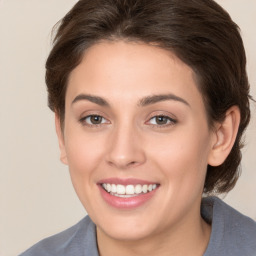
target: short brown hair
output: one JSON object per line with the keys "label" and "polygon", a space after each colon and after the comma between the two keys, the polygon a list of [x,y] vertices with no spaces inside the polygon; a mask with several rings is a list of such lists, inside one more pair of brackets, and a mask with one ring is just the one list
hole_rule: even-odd
{"label": "short brown hair", "polygon": [[231,152],[223,164],[217,167],[208,166],[204,189],[205,193],[213,192],[218,193],[227,192],[233,188],[239,175],[239,166],[241,159],[242,135],[250,120],[249,95],[249,85],[246,72],[246,58],[243,44],[238,27],[232,20],[227,12],[212,0],[97,0],[80,0],[61,21],[54,40],[54,45],[46,63],[46,82],[48,90],[49,107],[59,115],[62,123],[65,117],[65,96],[70,72],[81,62],[84,52],[92,45],[102,40],[130,40],[156,44],[160,47],[171,51],[185,63],[191,67],[196,75],[198,86],[204,100],[210,127],[215,122],[223,121],[226,112],[232,105],[237,105],[241,113],[241,120],[236,140]]}

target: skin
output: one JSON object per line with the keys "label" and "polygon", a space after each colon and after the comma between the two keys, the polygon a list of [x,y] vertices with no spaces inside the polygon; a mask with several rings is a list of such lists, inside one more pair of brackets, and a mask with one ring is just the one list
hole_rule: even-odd
{"label": "skin", "polygon": [[[206,171],[208,164],[217,165],[222,163],[232,148],[239,121],[239,110],[235,107],[230,109],[223,124],[216,124],[215,129],[210,129],[207,122],[207,116],[201,94],[198,89],[192,69],[170,52],[154,46],[139,43],[115,42],[102,42],[91,47],[85,54],[82,61],[71,73],[66,94],[66,100],[64,128],[61,128],[59,119],[56,114],[56,126],[61,152],[61,161],[68,165],[73,185],[80,200],[97,227],[97,238],[99,251],[101,256],[116,255],[203,255],[209,241],[211,228],[200,216],[200,206]],[[97,184],[99,180],[113,177],[142,179],[160,185],[153,197],[143,205],[134,209],[120,209],[110,206],[103,200]],[[145,98],[157,95],[171,95],[171,98],[145,104]],[[101,117],[99,124],[93,124],[90,115],[96,115]],[[80,95],[100,96],[101,101],[86,97]],[[160,115],[166,117],[161,120],[155,117]]]}

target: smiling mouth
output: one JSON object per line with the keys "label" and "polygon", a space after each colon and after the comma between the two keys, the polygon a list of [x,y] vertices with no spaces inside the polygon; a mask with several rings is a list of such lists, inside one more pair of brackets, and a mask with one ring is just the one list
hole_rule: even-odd
{"label": "smiling mouth", "polygon": [[102,186],[102,188],[107,192],[112,195],[118,197],[126,198],[140,196],[138,195],[146,194],[156,189],[159,185],[157,184],[145,184],[141,185],[141,184],[132,185],[112,184],[108,183],[104,183],[100,185]]}

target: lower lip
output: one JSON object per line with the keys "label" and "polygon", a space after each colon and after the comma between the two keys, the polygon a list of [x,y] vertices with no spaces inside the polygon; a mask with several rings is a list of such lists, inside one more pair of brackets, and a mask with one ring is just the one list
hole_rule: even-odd
{"label": "lower lip", "polygon": [[144,204],[150,200],[154,195],[156,192],[158,188],[155,189],[150,192],[144,194],[144,193],[137,195],[137,196],[125,198],[121,197],[114,196],[109,193],[103,189],[104,188],[100,185],[98,185],[102,196],[105,201],[106,202],[111,206],[116,208],[123,209],[131,209],[136,208]]}

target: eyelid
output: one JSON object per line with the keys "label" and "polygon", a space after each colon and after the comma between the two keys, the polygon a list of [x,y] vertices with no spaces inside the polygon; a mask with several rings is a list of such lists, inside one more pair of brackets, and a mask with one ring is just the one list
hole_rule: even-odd
{"label": "eyelid", "polygon": [[[87,115],[89,116],[85,116],[85,117],[81,119],[84,120],[85,120],[92,117],[99,117],[103,119],[101,120],[106,120],[101,123],[102,124],[107,123],[107,121],[104,117],[97,115]],[[95,125],[94,123],[93,125]],[[90,124],[90,123],[89,122],[89,124]]]}
{"label": "eyelid", "polygon": [[[146,124],[150,125],[154,127],[162,128],[175,125],[178,121],[177,118],[172,115],[173,114],[160,112],[155,113],[156,112],[152,113],[149,117],[146,122]],[[162,117],[167,118],[170,122],[166,124],[152,124],[148,123],[154,118],[158,118],[156,117]]]}
{"label": "eyelid", "polygon": [[[95,128],[106,124],[110,124],[111,123],[108,118],[105,117],[104,113],[100,113],[97,111],[85,111],[87,112],[83,112],[78,119],[79,122],[84,126],[93,127]],[[85,121],[88,117],[89,118],[93,116],[97,116],[102,118],[106,121],[103,123],[95,124],[91,124]]]}

